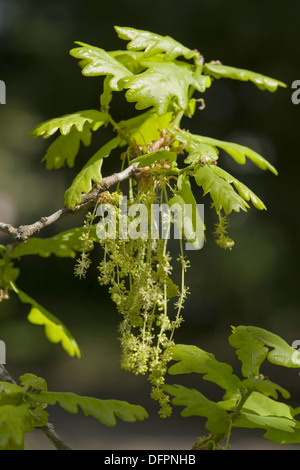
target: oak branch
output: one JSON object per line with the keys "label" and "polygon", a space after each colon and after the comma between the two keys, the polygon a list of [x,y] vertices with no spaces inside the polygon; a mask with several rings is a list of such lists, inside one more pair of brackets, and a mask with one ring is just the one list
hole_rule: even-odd
{"label": "oak branch", "polygon": [[73,215],[87,209],[95,204],[101,193],[108,190],[110,187],[127,179],[135,176],[135,172],[137,168],[138,163],[134,163],[124,170],[118,173],[115,173],[107,177],[103,178],[102,182],[96,185],[90,193],[82,196],[82,202],[71,209],[65,206],[47,217],[42,217],[37,221],[29,225],[22,225],[18,227],[15,227],[10,224],[0,222],[0,231],[1,231],[9,235],[19,243],[24,243],[33,235],[37,233],[42,229],[58,221],[67,215]]}

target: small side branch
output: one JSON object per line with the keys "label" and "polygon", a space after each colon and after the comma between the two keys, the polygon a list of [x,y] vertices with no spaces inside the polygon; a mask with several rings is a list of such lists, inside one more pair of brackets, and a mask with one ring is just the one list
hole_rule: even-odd
{"label": "small side branch", "polygon": [[24,243],[33,235],[39,232],[44,228],[58,221],[67,215],[74,215],[79,212],[83,211],[94,205],[100,193],[108,190],[112,186],[134,176],[135,170],[138,164],[139,163],[134,163],[124,170],[118,173],[115,173],[103,179],[101,183],[97,184],[91,192],[82,196],[82,202],[72,209],[70,209],[66,206],[47,217],[42,217],[37,221],[29,225],[22,225],[18,227],[15,227],[10,224],[0,222],[0,231],[1,231],[9,235],[19,243]]}
{"label": "small side branch", "polygon": [[49,423],[46,424],[46,425],[40,428],[42,431],[52,443],[58,451],[59,450],[72,450],[57,434],[54,429],[54,428],[53,424]]}

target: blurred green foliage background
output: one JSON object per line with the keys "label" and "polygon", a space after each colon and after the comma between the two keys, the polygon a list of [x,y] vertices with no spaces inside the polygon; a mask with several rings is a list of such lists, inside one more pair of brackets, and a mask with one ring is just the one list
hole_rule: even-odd
{"label": "blurred green foliage background", "polygon": [[[291,102],[291,83],[299,78],[300,49],[297,34],[299,24],[300,4],[297,0],[280,1],[234,0],[175,0],[143,2],[135,0],[98,1],[0,0],[0,79],[5,81],[7,89],[7,104],[0,107],[0,220],[18,225],[29,223],[63,206],[63,193],[82,164],[108,136],[108,130],[103,130],[88,149],[82,148],[75,168],[48,172],[40,161],[50,141],[34,140],[27,134],[39,122],[78,110],[98,107],[102,78],[84,78],[76,62],[68,53],[76,39],[109,50],[126,47],[113,30],[114,25],[129,26],[171,36],[191,48],[197,48],[208,61],[218,59],[225,64],[259,72],[285,82],[288,87],[273,94],[259,90],[252,84],[227,80],[215,81],[204,97],[207,106],[191,120],[185,119],[183,126],[196,133],[247,145],[260,153],[278,169],[279,176],[259,170],[250,161],[244,166],[237,165],[225,153],[221,158],[221,165],[251,188],[266,204],[268,211],[260,212],[253,208],[246,213],[231,216],[230,234],[236,242],[232,252],[223,252],[214,242],[212,232],[215,220],[209,198],[198,192],[198,203],[204,202],[208,241],[202,250],[189,253],[192,266],[187,275],[191,293],[185,305],[185,323],[176,336],[177,342],[193,344],[214,353],[219,360],[232,361],[238,373],[239,364],[227,340],[231,325],[256,325],[282,336],[289,344],[300,338],[299,295],[299,130],[300,107]],[[178,411],[167,421],[158,420],[156,405],[149,401],[149,385],[145,378],[131,376],[119,368],[118,315],[104,288],[98,286],[96,265],[101,253],[96,250],[93,256],[94,262],[86,280],[80,281],[73,276],[74,260],[26,257],[20,263],[19,287],[61,319],[72,331],[83,351],[82,360],[67,358],[61,347],[47,342],[41,328],[27,323],[28,306],[21,304],[14,298],[0,304],[0,337],[7,344],[7,367],[15,378],[25,372],[40,374],[48,381],[50,390],[69,391],[106,398],[119,398],[144,405],[151,413],[149,422],[120,426],[109,430],[89,419],[71,417],[68,425],[78,427],[69,438],[70,428],[66,423],[66,414],[55,409],[53,421],[70,445],[88,448],[130,448],[158,446],[152,435],[160,436],[161,448],[189,448],[203,430],[198,419],[178,419]],[[299,375],[296,369],[288,371],[266,366],[264,372],[292,392],[292,404],[300,405]],[[134,116],[134,106],[126,104],[121,92],[113,99],[112,110],[115,120]],[[43,232],[41,236],[49,236],[67,228],[82,225],[83,215],[59,222]],[[184,378],[192,386],[217,397],[219,392],[196,377]],[[106,161],[105,175],[118,170],[121,163],[117,160]],[[0,233],[0,244],[9,240]]]}

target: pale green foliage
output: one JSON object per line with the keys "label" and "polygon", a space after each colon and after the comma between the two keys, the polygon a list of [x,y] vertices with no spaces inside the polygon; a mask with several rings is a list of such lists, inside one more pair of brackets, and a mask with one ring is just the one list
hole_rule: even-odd
{"label": "pale green foliage", "polygon": [[118,83],[120,79],[131,75],[131,72],[118,61],[114,59],[111,55],[102,49],[80,42],[75,42],[81,46],[80,48],[75,48],[70,51],[71,55],[76,58],[81,59],[80,64],[83,75],[89,76],[106,75],[111,76],[109,83],[111,89],[116,91],[119,90]]}
{"label": "pale green foliage", "polygon": [[[189,152],[192,151],[193,153],[198,150],[198,154],[206,156],[206,152],[201,151],[203,147],[199,144],[205,144],[211,147],[209,152],[213,155],[217,146],[222,149],[227,153],[239,164],[245,164],[247,156],[255,165],[264,170],[268,169],[272,172],[277,175],[276,169],[265,159],[261,155],[245,146],[238,144],[224,141],[204,136],[193,134],[187,131],[177,130],[173,130],[172,135],[180,142],[186,145]],[[211,159],[206,162],[211,163],[213,159]]]}
{"label": "pale green foliage", "polygon": [[145,72],[121,80],[121,84],[125,89],[129,89],[125,95],[128,102],[137,102],[136,109],[140,110],[153,106],[159,115],[166,113],[172,100],[176,108],[184,110],[187,109],[189,102],[188,95],[189,87],[192,86],[200,92],[204,92],[206,88],[210,86],[210,81],[209,77],[195,77],[188,68],[179,66],[173,63],[157,63],[145,62],[141,64],[148,67]]}
{"label": "pale green foliage", "polygon": [[80,143],[86,146],[89,146],[91,142],[91,131],[88,126],[84,126],[83,131],[79,132],[73,127],[67,135],[61,135],[55,139],[51,145],[49,146],[45,155],[42,159],[42,162],[46,162],[46,169],[50,170],[53,169],[59,169],[66,165],[70,167],[74,166],[75,159],[79,151]]}
{"label": "pale green foliage", "polygon": [[[52,255],[59,257],[65,257],[74,258],[77,252],[82,251],[82,228],[73,228],[49,238],[31,238],[25,243],[7,247],[6,253],[1,254],[5,257],[0,260],[0,287],[4,287],[8,299],[10,292],[15,292],[18,296],[21,302],[31,304],[31,309],[27,319],[33,324],[40,325],[44,325],[46,337],[52,342],[57,343],[61,342],[62,346],[69,355],[80,357],[80,350],[75,340],[69,331],[61,321],[28,295],[20,290],[15,283],[19,275],[19,270],[15,268],[13,263],[22,256],[37,255],[41,257],[48,257]],[[86,252],[91,251],[94,247],[94,242],[98,240],[96,233],[96,226],[89,228],[89,239],[88,246],[84,247]]]}
{"label": "pale green foliage", "polygon": [[290,393],[285,389],[279,385],[266,378],[263,380],[258,376],[252,377],[242,380],[242,385],[247,388],[256,390],[260,392],[264,395],[269,396],[277,400],[278,398],[278,392],[280,392],[283,398],[287,399],[290,398]]}
{"label": "pale green foliage", "polygon": [[4,405],[0,405],[0,450],[22,450],[24,447],[24,432],[32,432],[35,427],[41,427],[47,422],[46,419],[37,421],[31,410],[30,404],[25,403],[18,406],[8,404]]}
{"label": "pale green foliage", "polygon": [[70,167],[74,166],[75,157],[78,153],[81,141],[85,146],[89,146],[91,142],[91,132],[99,129],[108,119],[108,114],[95,110],[85,110],[71,114],[52,119],[38,125],[29,133],[36,138],[40,136],[44,138],[49,138],[59,130],[61,135],[55,139],[48,148],[46,153],[42,160],[46,162],[46,169],[58,169],[66,164]]}
{"label": "pale green foliage", "polygon": [[116,426],[116,418],[131,423],[138,421],[142,421],[148,417],[146,410],[141,406],[118,400],[104,400],[88,397],[66,392],[47,392],[47,384],[44,379],[33,374],[24,374],[20,379],[20,385],[12,384],[0,381],[0,450],[19,450],[24,448],[24,434],[27,432],[32,432],[34,428],[44,426],[48,421],[48,413],[43,409],[50,405],[58,404],[67,411],[74,414],[78,412],[78,407],[80,407],[86,416],[92,416],[106,426]]}
{"label": "pale green foliage", "polygon": [[[217,361],[214,356],[193,345],[176,345],[172,351],[172,358],[177,362],[170,367],[168,372],[172,375],[192,373],[206,374],[202,378],[213,382],[227,391],[222,400],[216,403],[209,400],[198,391],[178,385],[164,385],[164,390],[175,397],[172,401],[173,405],[185,406],[181,416],[201,416],[207,418],[206,427],[211,433],[210,437],[218,446],[225,438],[229,439],[232,428],[260,428],[265,430],[264,437],[276,443],[300,443],[300,422],[295,419],[300,409],[294,409],[285,403],[278,401],[278,391],[286,399],[290,397],[289,392],[262,375],[259,370],[262,363],[266,358],[271,362],[275,364],[293,368],[300,368],[300,354],[280,337],[261,328],[249,326],[232,327],[233,332],[229,339],[230,344],[237,349],[237,354],[242,363],[242,372],[245,379],[241,380],[233,373],[230,365]],[[201,444],[201,438],[198,443]]]}
{"label": "pale green foliage", "polygon": [[242,198],[246,201],[250,201],[250,199],[252,203],[256,208],[261,210],[266,208],[263,202],[245,185],[232,176],[227,172],[221,168],[217,166],[213,168],[214,173],[229,183],[232,183],[239,193]]}
{"label": "pale green foliage", "polygon": [[33,374],[29,373],[25,373],[25,374],[19,377],[20,381],[20,385],[26,388],[27,389],[31,388],[39,391],[47,391],[48,389],[47,383],[46,380]]}
{"label": "pale green foliage", "polygon": [[139,161],[138,168],[140,168],[152,165],[152,164],[157,162],[160,160],[165,160],[169,161],[176,162],[177,158],[177,154],[175,152],[171,152],[166,150],[159,150],[155,152],[151,152],[138,157],[132,160],[131,163],[135,163]]}
{"label": "pale green foliage", "polygon": [[89,124],[88,125],[92,131],[95,131],[104,124],[108,117],[106,113],[91,109],[92,110],[86,110],[52,119],[38,125],[31,131],[30,135],[32,135],[35,137],[41,136],[44,138],[48,138],[54,134],[58,130],[60,130],[61,135],[65,135],[69,134],[71,130],[75,127],[78,132],[83,132],[85,124]]}
{"label": "pale green foliage", "polygon": [[[259,369],[264,359],[266,358],[274,364],[281,365],[286,367],[297,368],[300,366],[300,353],[288,344],[281,338],[279,336],[260,328],[252,326],[239,326],[238,328],[232,327],[232,334],[229,338],[230,344],[237,349],[237,354],[242,363],[242,371],[244,376],[255,376],[259,374]],[[268,347],[273,349],[269,351]]]}
{"label": "pale green foliage", "polygon": [[165,52],[165,60],[172,61],[181,55],[188,59],[199,57],[199,53],[187,48],[169,36],[162,36],[150,32],[127,27],[122,27],[116,26],[115,29],[121,39],[130,40],[127,46],[128,49],[138,51],[145,49],[144,53],[144,57],[151,57],[161,52]]}
{"label": "pale green foliage", "polygon": [[234,391],[241,386],[241,381],[233,372],[232,367],[228,364],[217,361],[213,354],[207,352],[195,346],[179,344],[175,346],[172,352],[172,356],[173,360],[178,362],[170,367],[168,371],[171,375],[185,374],[194,372],[195,373],[204,374],[203,379],[216,383],[225,390],[229,390]]}
{"label": "pale green foliage", "polygon": [[225,410],[215,402],[210,400],[197,390],[192,389],[179,385],[165,385],[164,390],[171,395],[175,397],[172,401],[173,405],[182,406],[186,408],[181,412],[182,417],[199,416],[207,417],[206,428],[213,433],[223,433],[228,429],[230,421],[229,417]]}
{"label": "pale green foliage", "polygon": [[[265,437],[273,441],[284,443],[288,440],[291,442],[295,441],[299,443],[299,426],[300,422],[296,421],[293,416],[293,411],[291,407],[284,403],[278,402],[254,390],[245,403],[240,414],[239,420],[237,422],[237,427],[256,428],[260,428],[268,430]],[[287,432],[289,437],[285,438]],[[283,430],[284,432],[283,436],[281,436]]]}
{"label": "pale green foliage", "polygon": [[[142,154],[140,166],[150,165],[155,162],[147,151],[152,142],[159,138],[161,130],[165,129],[173,139],[175,147],[183,146],[188,156],[183,162],[195,166],[194,172],[197,183],[202,182],[204,193],[210,192],[218,215],[223,207],[226,215],[233,211],[247,210],[249,199],[259,209],[265,208],[264,204],[252,191],[226,172],[208,168],[209,165],[216,165],[218,158],[218,147],[223,149],[240,164],[245,164],[246,156],[262,169],[268,169],[277,174],[275,168],[256,152],[242,145],[193,134],[175,127],[180,111],[191,116],[195,110],[195,101],[192,94],[197,91],[203,93],[211,83],[210,76],[222,75],[243,80],[250,79],[260,86],[273,91],[274,85],[283,86],[282,82],[247,71],[227,67],[212,63],[202,64],[203,59],[197,51],[187,48],[168,36],[164,37],[147,31],[124,27],[116,27],[119,37],[130,41],[127,47],[129,51],[115,51],[107,52],[102,49],[79,42],[80,47],[71,50],[71,55],[79,59],[83,74],[88,76],[105,75],[103,92],[101,96],[101,104],[103,111],[89,110],[60,117],[37,126],[31,133],[48,137],[60,129],[62,135],[51,144],[44,159],[48,168],[58,168],[66,163],[72,167],[81,141],[86,145],[90,144],[91,131],[112,120],[109,114],[109,107],[112,97],[112,92],[126,89],[125,98],[130,102],[136,102],[136,109],[151,109],[139,116],[117,123],[116,129],[122,139],[118,142],[115,138],[111,141],[121,146],[133,142],[140,146]],[[92,156],[73,181],[65,196],[65,203],[71,208],[80,203],[82,195],[87,193],[102,180],[102,169],[103,159],[110,154],[110,150],[104,152],[108,143]],[[184,60],[194,59],[193,63]],[[237,190],[237,194],[231,185]]]}
{"label": "pale green foliage", "polygon": [[160,130],[168,128],[169,124],[173,119],[173,114],[169,112],[160,116],[152,109],[132,118],[124,121],[120,121],[119,125],[120,127],[130,139],[135,141],[137,145],[148,145],[152,142],[158,140],[160,136]]}
{"label": "pale green foliage", "polygon": [[44,426],[48,420],[48,413],[43,410],[44,406],[38,403],[35,403],[28,399],[22,387],[17,385],[4,382],[0,382],[0,450],[20,450],[24,448],[24,432],[32,432],[34,428]]}
{"label": "pale green foliage", "polygon": [[183,162],[189,164],[194,164],[198,162],[208,163],[212,163],[217,162],[218,158],[218,151],[215,147],[205,144],[200,144],[188,139],[183,143],[186,145],[184,150],[188,152],[188,157]]}
{"label": "pale green foliage", "polygon": [[4,253],[2,259],[0,259],[0,288],[8,290],[10,286],[10,283],[15,281],[19,276],[20,272],[20,270],[14,266],[14,263],[10,261],[10,260]]}
{"label": "pale green foliage", "polygon": [[70,413],[75,414],[78,412],[78,407],[81,408],[85,416],[92,416],[105,425],[111,427],[115,426],[117,422],[116,417],[123,421],[132,423],[137,421],[142,421],[148,417],[148,415],[144,408],[138,405],[129,404],[129,402],[117,400],[102,400],[90,397],[80,396],[74,393],[68,392],[49,392],[43,391],[39,393],[28,392],[29,397],[38,403],[50,405],[55,405],[57,402],[62,408]]}
{"label": "pale green foliage", "polygon": [[[24,244],[14,245],[9,254],[9,258],[14,259],[28,255],[37,255],[41,257],[49,257],[50,255],[54,255],[58,257],[68,257],[73,258],[76,256],[76,252],[81,251],[82,245],[81,241],[82,231],[82,227],[78,227],[60,233],[49,238],[40,238],[32,237]],[[90,242],[97,240],[95,226],[89,233]]]}
{"label": "pale green foliage", "polygon": [[243,69],[239,69],[234,67],[225,66],[221,64],[213,62],[204,64],[204,71],[213,77],[218,79],[221,78],[227,78],[239,80],[244,81],[250,81],[254,83],[259,89],[263,90],[267,90],[271,92],[275,92],[278,87],[286,87],[286,85],[282,82],[266,76],[247,70]]}
{"label": "pale green foliage", "polygon": [[11,283],[11,286],[18,296],[21,302],[31,304],[31,309],[27,319],[32,323],[39,325],[44,325],[45,329],[45,334],[50,341],[54,343],[62,342],[62,346],[69,355],[80,357],[81,353],[79,348],[75,340],[67,328],[63,324],[63,323],[33,299],[19,289],[15,284]]}
{"label": "pale green foliage", "polygon": [[101,166],[102,168],[103,159],[109,156],[112,150],[117,147],[120,143],[120,137],[116,137],[107,143],[94,154],[77,175],[74,179],[70,187],[65,194],[65,204],[71,209],[81,202],[82,197],[82,193],[87,194],[92,188],[92,183],[99,183],[102,181]]}
{"label": "pale green foliage", "polygon": [[249,206],[241,196],[235,192],[232,186],[215,172],[213,166],[204,166],[200,164],[195,164],[195,178],[197,185],[203,187],[203,195],[209,193],[213,201],[216,212],[219,214],[223,208],[226,215],[230,214],[233,211],[238,212],[241,210],[246,211]]}

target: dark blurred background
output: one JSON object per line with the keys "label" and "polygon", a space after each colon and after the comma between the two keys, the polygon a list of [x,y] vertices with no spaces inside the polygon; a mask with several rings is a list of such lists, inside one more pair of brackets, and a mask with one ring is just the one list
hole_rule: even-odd
{"label": "dark blurred background", "polygon": [[[215,81],[205,95],[206,108],[189,121],[186,117],[182,125],[196,133],[247,145],[260,153],[278,169],[279,176],[258,169],[250,162],[240,167],[227,155],[221,154],[221,165],[246,184],[265,202],[268,210],[261,212],[252,207],[247,213],[231,215],[230,231],[236,245],[231,252],[223,251],[215,244],[212,233],[215,217],[210,208],[210,199],[198,193],[198,202],[204,202],[208,241],[202,250],[188,253],[192,266],[187,275],[191,292],[184,310],[185,323],[176,335],[177,342],[193,344],[214,353],[219,360],[231,362],[239,374],[239,365],[234,351],[227,343],[231,325],[256,325],[281,336],[290,344],[300,337],[299,302],[299,223],[298,204],[299,140],[298,135],[300,108],[291,102],[291,83],[299,78],[300,50],[298,36],[300,4],[297,0],[280,1],[232,0],[177,0],[142,2],[136,0],[96,1],[0,0],[0,79],[6,82],[8,102],[0,107],[0,220],[17,225],[29,223],[62,207],[64,192],[83,163],[109,136],[107,129],[94,138],[91,148],[81,148],[75,168],[48,172],[40,161],[50,141],[34,140],[27,134],[39,122],[78,110],[98,107],[102,78],[86,78],[81,75],[77,61],[68,54],[76,39],[109,50],[124,48],[126,43],[117,38],[113,25],[129,26],[171,36],[190,48],[198,48],[207,61],[219,59],[224,64],[252,70],[284,81],[288,85],[274,94],[259,90],[251,83],[225,80]],[[117,330],[120,319],[105,289],[98,286],[96,265],[101,253],[95,250],[94,263],[86,279],[81,282],[73,276],[74,260],[26,257],[19,263],[21,274],[17,285],[67,324],[82,348],[83,359],[68,358],[61,347],[45,340],[42,327],[29,324],[26,319],[29,308],[13,298],[0,304],[0,337],[7,345],[7,367],[15,379],[25,371],[46,377],[50,390],[69,391],[105,398],[115,398],[141,404],[150,412],[150,418],[143,423],[121,424],[109,430],[91,418],[71,416],[53,406],[52,420],[62,436],[74,448],[103,449],[189,449],[199,435],[206,433],[201,419],[179,417],[179,410],[168,420],[158,419],[156,404],[149,400],[150,387],[146,379],[119,370],[120,353]],[[286,370],[267,364],[261,371],[292,392],[291,404],[300,405],[298,369]],[[257,439],[263,431],[233,433],[232,448],[279,448]],[[168,379],[169,383],[185,383],[215,398],[221,396],[219,390],[195,376],[184,378],[179,376]],[[134,116],[134,106],[126,104],[121,93],[114,98],[113,111],[116,120]],[[82,225],[83,215],[60,222],[44,231],[40,236],[51,236],[64,229]],[[27,440],[29,448],[49,449],[50,445],[38,432]],[[119,169],[119,159],[106,161],[106,175]],[[0,234],[0,243],[6,243],[8,238]]]}

